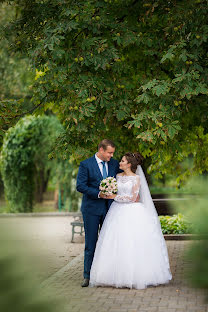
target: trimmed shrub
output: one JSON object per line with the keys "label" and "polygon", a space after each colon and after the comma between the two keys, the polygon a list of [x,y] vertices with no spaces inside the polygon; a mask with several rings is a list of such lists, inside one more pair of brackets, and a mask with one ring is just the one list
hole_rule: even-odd
{"label": "trimmed shrub", "polygon": [[169,216],[159,216],[159,219],[160,221],[163,234],[182,234],[193,233],[193,229],[192,226],[185,218],[182,214],[178,213],[177,215]]}

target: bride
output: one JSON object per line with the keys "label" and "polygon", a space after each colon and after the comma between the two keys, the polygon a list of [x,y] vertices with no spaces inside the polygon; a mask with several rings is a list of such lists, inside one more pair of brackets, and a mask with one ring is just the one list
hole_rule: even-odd
{"label": "bride", "polygon": [[[150,285],[155,285],[168,283],[172,278],[166,244],[161,229],[156,210],[154,206],[144,174],[141,167],[142,157],[139,153],[126,153],[123,157],[120,163],[120,168],[124,172],[117,175],[118,193],[106,198],[114,200],[108,212],[101,229],[95,252],[90,274],[90,286],[110,286],[143,289]],[[137,200],[139,194],[139,202]]]}

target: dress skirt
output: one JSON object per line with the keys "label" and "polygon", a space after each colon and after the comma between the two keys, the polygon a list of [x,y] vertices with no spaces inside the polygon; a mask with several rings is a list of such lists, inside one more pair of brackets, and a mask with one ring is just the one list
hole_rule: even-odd
{"label": "dress skirt", "polygon": [[90,286],[111,286],[120,288],[123,287],[139,289],[143,289],[151,285],[156,285],[168,283],[172,277],[170,270],[169,262],[166,244],[162,234],[160,226],[155,224],[154,220],[145,212],[145,206],[141,203],[122,203],[114,201],[111,206],[104,221],[97,243],[90,275]]}

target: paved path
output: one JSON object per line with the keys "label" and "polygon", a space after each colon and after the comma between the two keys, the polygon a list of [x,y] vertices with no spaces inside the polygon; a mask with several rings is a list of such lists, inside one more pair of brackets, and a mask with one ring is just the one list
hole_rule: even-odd
{"label": "paved path", "polygon": [[82,279],[83,255],[79,255],[75,259],[47,281],[46,280],[44,286],[51,285],[55,291],[56,294],[64,298],[65,311],[80,312],[85,312],[89,311],[94,312],[160,312],[208,312],[208,305],[204,305],[204,295],[201,291],[189,288],[184,281],[183,274],[189,263],[184,260],[182,256],[184,249],[192,242],[178,241],[171,241],[167,242],[170,259],[171,268],[173,275],[173,279],[170,284],[156,287],[151,287],[144,290],[117,289],[109,287],[87,288],[82,289],[80,286],[80,282]]}
{"label": "paved path", "polygon": [[48,217],[36,218],[13,218],[0,220],[0,226],[5,222],[16,229],[15,230],[18,234],[15,239],[34,245],[36,257],[44,259],[44,269],[37,272],[42,281],[41,287],[45,290],[52,287],[53,291],[56,295],[62,299],[64,306],[62,310],[64,312],[142,312],[208,312],[208,306],[204,302],[204,292],[189,287],[184,280],[184,271],[190,266],[190,261],[185,261],[182,255],[184,251],[192,242],[190,241],[167,241],[171,268],[173,279],[170,284],[156,287],[150,287],[144,290],[124,289],[117,289],[109,287],[87,288],[81,288],[80,284],[82,280],[83,260],[83,239],[79,237],[75,238],[76,243],[70,244],[71,234],[71,230],[70,223],[73,217]]}
{"label": "paved path", "polygon": [[83,253],[84,245],[84,238],[77,236],[75,245],[71,243],[71,227],[70,223],[75,219],[72,217],[66,216],[60,217],[50,217],[16,217],[0,218],[0,229],[5,228],[8,233],[8,228],[12,233],[12,240],[15,240],[18,245],[25,246],[28,255],[32,257],[34,263],[39,265],[36,272],[37,277],[44,280],[56,272],[81,253]]}

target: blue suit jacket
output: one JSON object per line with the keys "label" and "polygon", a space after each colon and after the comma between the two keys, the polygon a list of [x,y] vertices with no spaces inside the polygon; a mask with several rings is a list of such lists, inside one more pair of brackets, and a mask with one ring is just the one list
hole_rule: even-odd
{"label": "blue suit jacket", "polygon": [[[96,160],[95,156],[92,157],[81,162],[80,165],[77,178],[77,191],[83,193],[83,197],[82,201],[81,210],[84,213],[95,215],[102,215],[106,213],[112,201],[113,200],[109,200],[98,198],[99,190],[100,183],[103,178]],[[111,158],[111,159],[108,163],[108,176],[115,177],[118,172],[120,172],[119,168],[119,164],[117,160]]]}

